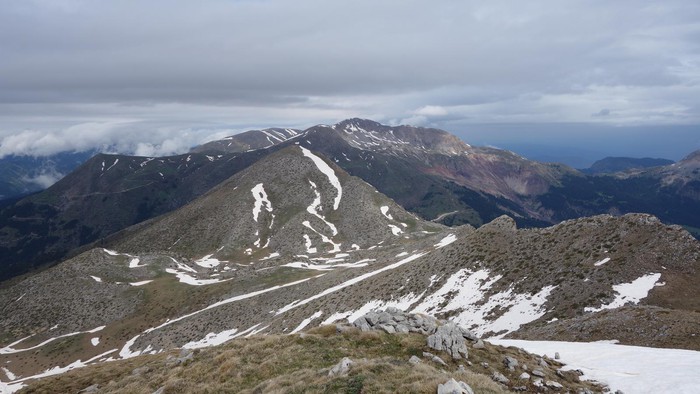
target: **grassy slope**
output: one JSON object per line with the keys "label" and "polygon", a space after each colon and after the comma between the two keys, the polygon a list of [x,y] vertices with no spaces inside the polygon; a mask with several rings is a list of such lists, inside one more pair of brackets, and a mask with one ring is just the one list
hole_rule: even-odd
{"label": "grassy slope", "polygon": [[[511,379],[511,386],[528,385],[517,378],[523,370],[507,371],[503,365],[503,357],[509,355],[534,368],[537,362],[536,357],[516,348],[504,348],[487,344],[485,349],[470,349],[469,363],[462,360],[466,367],[466,371],[459,371],[457,362],[450,361],[446,354],[439,354],[449,365],[444,367],[426,360],[416,366],[407,361],[413,355],[421,357],[423,351],[428,351],[425,337],[417,334],[391,335],[379,332],[361,332],[354,328],[338,334],[335,326],[323,326],[304,334],[288,336],[272,335],[236,339],[224,345],[195,352],[194,359],[181,366],[168,366],[168,361],[177,351],[98,365],[33,382],[24,390],[39,393],[75,392],[97,383],[101,392],[151,393],[163,386],[165,393],[183,392],[200,393],[229,392],[254,393],[259,392],[310,393],[434,393],[438,384],[443,383],[451,377],[466,382],[478,393],[503,393],[508,388],[491,381],[490,374],[496,369]],[[578,383],[574,372],[565,373],[564,378],[554,375],[559,363],[549,360],[552,365],[547,371],[546,380],[556,380],[572,391],[585,387],[600,392],[600,388],[588,383]],[[339,362],[344,357],[349,357],[355,362],[346,376],[328,377],[328,369]]]}

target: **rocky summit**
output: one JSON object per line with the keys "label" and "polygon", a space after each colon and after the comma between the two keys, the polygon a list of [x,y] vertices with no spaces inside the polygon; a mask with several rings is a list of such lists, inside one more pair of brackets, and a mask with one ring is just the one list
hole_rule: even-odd
{"label": "rocky summit", "polygon": [[[375,187],[374,180],[391,178],[389,171],[421,158],[434,168],[440,160],[460,160],[486,163],[486,151],[471,147],[438,130],[387,126],[351,119],[332,126],[319,125],[303,132],[264,130],[248,135],[249,152],[220,151],[195,153],[167,159],[98,156],[79,169],[80,173],[98,172],[102,175],[74,184],[65,179],[50,192],[13,207],[15,225],[45,198],[60,202],[48,233],[60,225],[76,231],[61,235],[73,239],[82,232],[80,225],[110,212],[125,216],[123,224],[104,231],[53,266],[3,282],[0,288],[0,389],[12,392],[22,388],[42,392],[177,392],[202,391],[282,392],[302,391],[302,386],[312,392],[509,392],[601,392],[604,386],[589,382],[599,370],[574,364],[583,353],[570,354],[573,345],[557,342],[561,360],[507,346],[513,341],[617,341],[623,345],[684,349],[691,359],[700,349],[696,328],[700,325],[700,244],[684,227],[668,224],[648,213],[604,214],[566,220],[542,228],[523,227],[516,218],[501,213],[483,224],[450,227],[412,212]],[[73,226],[64,220],[79,211],[80,203],[97,210],[99,200],[128,202],[143,188],[154,208],[142,221],[127,218],[130,209],[105,210]],[[427,190],[402,181],[410,173],[425,181],[439,179],[411,167],[396,175],[402,182],[382,185],[389,190]],[[514,172],[532,171],[536,179],[560,179],[556,167],[524,164]],[[40,233],[28,232],[17,245],[29,254],[30,239],[41,239]],[[270,146],[257,149],[252,135],[268,134]],[[182,197],[171,209],[156,209],[169,195]],[[230,149],[244,149],[232,139]],[[94,194],[107,187],[115,193]],[[500,152],[495,162],[511,155]],[[504,172],[493,179],[507,179]]]}

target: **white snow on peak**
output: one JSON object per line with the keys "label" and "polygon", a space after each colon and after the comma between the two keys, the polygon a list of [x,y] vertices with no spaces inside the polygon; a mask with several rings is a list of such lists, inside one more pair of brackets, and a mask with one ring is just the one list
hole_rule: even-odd
{"label": "white snow on peak", "polygon": [[589,343],[577,342],[508,340],[496,340],[491,343],[503,346],[515,346],[536,354],[552,357],[558,352],[562,362],[566,364],[563,370],[581,370],[584,374],[582,379],[599,381],[608,385],[611,393],[619,390],[625,393],[657,393],[696,394],[700,385],[700,376],[697,372],[700,367],[700,352],[687,350],[640,347],[597,342]]}
{"label": "white snow on peak", "polygon": [[611,260],[610,257],[607,257],[603,259],[595,263],[594,262],[594,266],[601,266],[610,261]]}
{"label": "white snow on peak", "polygon": [[387,206],[381,206],[380,208],[381,212],[384,216],[390,220],[394,220],[393,219],[392,215],[388,213],[389,209],[389,207]]}
{"label": "white snow on peak", "polygon": [[300,331],[310,324],[311,322],[312,321],[320,317],[323,313],[323,312],[319,310],[315,313],[309,317],[303,320],[294,330],[290,332],[290,334],[294,334]]}
{"label": "white snow on peak", "polygon": [[255,200],[253,211],[253,218],[257,223],[259,213],[263,207],[269,212],[273,210],[271,202],[269,200],[262,183],[259,183],[251,189],[251,191]]}
{"label": "white snow on peak", "polygon": [[423,292],[417,295],[410,293],[396,299],[392,299],[388,301],[380,300],[371,300],[356,310],[348,314],[347,321],[351,323],[362,316],[373,310],[384,310],[389,307],[394,307],[404,311],[408,310],[409,308],[423,297],[425,290]]}
{"label": "white snow on peak", "polygon": [[645,275],[629,283],[624,283],[616,285],[613,285],[613,290],[617,293],[615,299],[610,303],[597,308],[593,307],[585,307],[584,312],[597,312],[606,309],[612,309],[620,307],[629,303],[636,304],[642,299],[647,297],[649,292],[657,283],[661,276],[660,272]]}
{"label": "white snow on peak", "polygon": [[457,239],[455,235],[453,234],[449,234],[449,235],[445,237],[440,241],[437,244],[433,245],[437,248],[441,248],[446,246],[452,243]]}
{"label": "white snow on peak", "polygon": [[323,160],[304,147],[300,146],[304,156],[309,157],[316,165],[319,170],[320,171],[327,176],[330,182],[337,190],[337,194],[334,200],[334,210],[338,209],[342,196],[342,187],[338,178],[333,169]]}
{"label": "white snow on peak", "polygon": [[140,265],[140,260],[138,257],[134,257],[130,260],[128,268],[132,268],[145,267],[146,265],[144,264]]}

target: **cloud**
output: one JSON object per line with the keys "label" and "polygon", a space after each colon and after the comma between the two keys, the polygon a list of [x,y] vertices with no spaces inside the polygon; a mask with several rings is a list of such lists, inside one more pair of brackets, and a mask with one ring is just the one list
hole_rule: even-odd
{"label": "cloud", "polygon": [[594,117],[602,117],[609,116],[611,112],[610,111],[609,109],[605,108],[603,109],[600,110],[600,111],[593,114],[591,115]]}
{"label": "cloud", "polygon": [[[700,124],[700,4],[690,0],[649,1],[521,2],[504,1],[431,3],[415,0],[332,2],[319,0],[209,1],[195,3],[183,0],[123,1],[100,2],[79,0],[35,1],[9,0],[0,7],[0,156],[12,153],[43,154],[61,149],[86,149],[104,144],[143,153],[177,152],[219,130],[242,131],[250,128],[271,126],[306,127],[357,116],[389,121],[462,129],[481,123],[554,123],[581,122],[635,125],[644,124]],[[610,116],[602,116],[601,109],[614,108]]]}

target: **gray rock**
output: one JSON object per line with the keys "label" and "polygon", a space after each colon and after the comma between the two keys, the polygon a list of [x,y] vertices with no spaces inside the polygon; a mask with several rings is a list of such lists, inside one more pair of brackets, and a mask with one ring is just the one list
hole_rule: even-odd
{"label": "gray rock", "polygon": [[519,379],[524,380],[528,380],[530,379],[530,375],[526,372],[523,372],[519,377]]}
{"label": "gray rock", "polygon": [[353,325],[354,326],[358,328],[362,331],[370,331],[372,327],[371,326],[367,320],[365,316],[361,316],[352,323]]}
{"label": "gray rock", "polygon": [[99,386],[98,384],[94,384],[92,385],[87,387],[78,392],[80,393],[84,393],[88,394],[91,393],[95,393],[99,392]]}
{"label": "gray rock", "polygon": [[342,376],[346,375],[349,371],[350,367],[354,362],[348,357],[344,357],[344,358],[330,369],[327,376]]}
{"label": "gray rock", "polygon": [[539,358],[538,362],[539,366],[544,367],[549,367],[549,363],[548,362],[543,359],[545,358]]}
{"label": "gray rock", "polygon": [[444,366],[447,366],[446,362],[441,358],[438,356],[428,352],[423,352],[423,356],[427,358],[436,363],[440,364]]}
{"label": "gray rock", "polygon": [[462,334],[462,330],[454,322],[449,322],[437,328],[436,332],[428,337],[427,340],[428,347],[440,351],[445,351],[451,355],[453,359],[466,359],[468,356],[468,348],[467,350],[465,339]]}
{"label": "gray rock", "polygon": [[463,364],[459,364],[458,367],[458,372],[462,372],[460,373],[466,372],[466,369],[464,365]]}
{"label": "gray rock", "polygon": [[480,364],[483,368],[487,368],[489,367],[489,363],[487,362],[483,362]]}
{"label": "gray rock", "polygon": [[517,359],[514,358],[509,356],[505,356],[503,360],[504,365],[510,370],[513,371],[519,364],[517,360]]}
{"label": "gray rock", "polygon": [[509,381],[509,379],[499,372],[495,370],[491,376],[491,378],[495,381],[503,384],[507,384]]}
{"label": "gray rock", "polygon": [[481,349],[485,348],[485,344],[483,340],[479,339],[472,345],[472,348],[477,349]]}
{"label": "gray rock", "polygon": [[559,352],[555,352],[555,360],[559,360],[560,359],[560,355]]}
{"label": "gray rock", "polygon": [[163,386],[161,387],[152,393],[153,394],[163,394],[164,392],[165,386]]}
{"label": "gray rock", "polygon": [[470,386],[465,383],[461,381],[457,381],[452,378],[443,384],[439,384],[437,390],[437,394],[474,394],[474,392]]}
{"label": "gray rock", "polygon": [[418,364],[422,362],[420,358],[414,355],[409,358],[409,363],[414,364],[414,365]]}
{"label": "gray rock", "polygon": [[378,327],[386,332],[390,334],[392,334],[396,333],[396,331],[395,327],[389,324],[380,324]]}
{"label": "gray rock", "polygon": [[512,387],[512,390],[517,392],[522,391],[527,391],[527,386],[514,386],[516,387]]}
{"label": "gray rock", "polygon": [[539,377],[545,377],[545,373],[540,369],[535,369],[531,371],[532,375]]}
{"label": "gray rock", "polygon": [[532,384],[537,387],[544,387],[544,384],[542,379],[541,378],[537,378],[532,381]]}
{"label": "gray rock", "polygon": [[408,327],[400,323],[397,323],[395,327],[395,331],[398,333],[403,333],[401,334],[409,333],[410,331]]}
{"label": "gray rock", "polygon": [[546,381],[545,384],[547,387],[555,389],[562,389],[563,387],[563,385],[555,381]]}
{"label": "gray rock", "polygon": [[386,312],[392,315],[400,315],[404,312],[403,311],[395,307],[387,307],[385,311]]}
{"label": "gray rock", "polygon": [[615,394],[624,394],[623,391],[619,390],[616,390]]}

